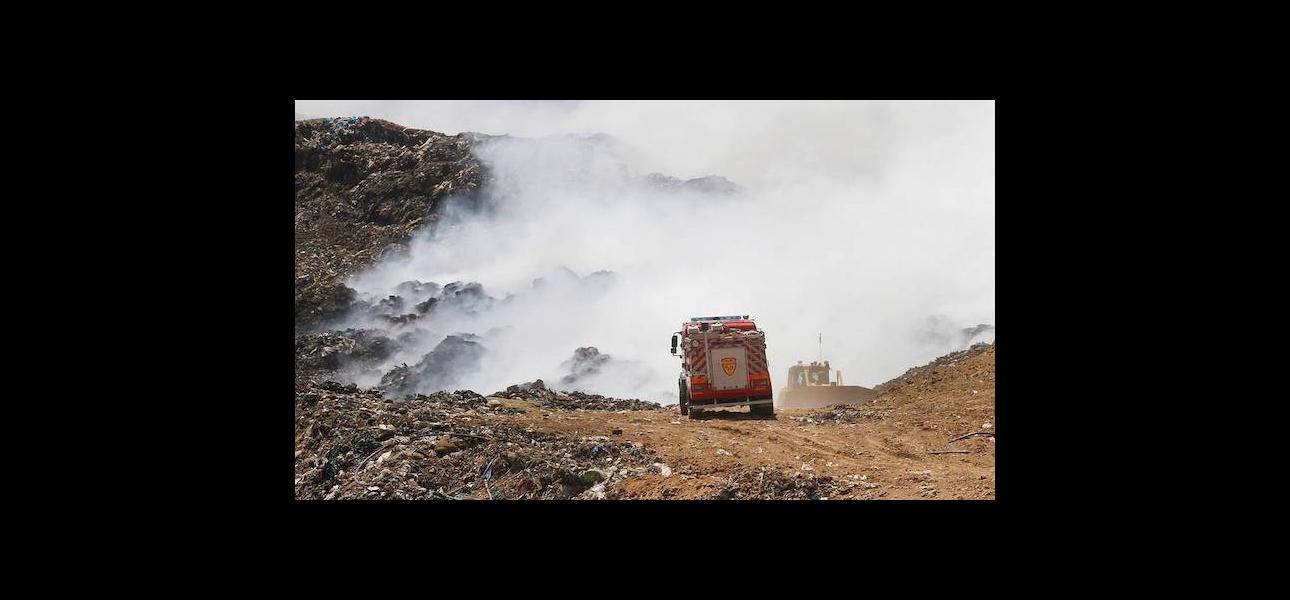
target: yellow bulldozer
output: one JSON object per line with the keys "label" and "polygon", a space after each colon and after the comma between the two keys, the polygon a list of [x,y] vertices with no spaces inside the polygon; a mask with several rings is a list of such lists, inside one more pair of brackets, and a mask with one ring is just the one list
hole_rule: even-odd
{"label": "yellow bulldozer", "polygon": [[[787,387],[781,390],[779,394],[778,408],[820,408],[837,404],[860,405],[870,401],[877,395],[873,389],[857,386],[847,386],[843,384],[841,371],[831,369],[829,361],[813,361],[807,365],[799,361],[795,365],[790,366],[787,379]],[[830,380],[830,370],[836,374],[834,379]]]}

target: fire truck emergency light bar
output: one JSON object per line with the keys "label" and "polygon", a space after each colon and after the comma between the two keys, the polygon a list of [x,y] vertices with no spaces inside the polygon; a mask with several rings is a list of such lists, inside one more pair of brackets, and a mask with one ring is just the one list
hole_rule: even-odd
{"label": "fire truck emergency light bar", "polygon": [[692,318],[691,317],[690,322],[710,322],[721,321],[742,320],[746,320],[750,317],[746,315],[741,316],[735,315],[733,316],[696,317]]}

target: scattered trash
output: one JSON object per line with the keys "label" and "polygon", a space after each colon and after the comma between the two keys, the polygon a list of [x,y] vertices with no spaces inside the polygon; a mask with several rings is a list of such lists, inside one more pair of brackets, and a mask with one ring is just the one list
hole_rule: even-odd
{"label": "scattered trash", "polygon": [[896,386],[906,383],[912,383],[919,377],[926,374],[934,374],[939,369],[967,361],[971,358],[994,348],[994,342],[979,342],[964,350],[941,356],[928,364],[910,369],[900,376],[878,385],[873,388],[879,395]]}
{"label": "scattered trash", "polygon": [[799,416],[789,417],[801,424],[822,425],[844,423],[855,423],[867,420],[883,419],[890,414],[890,410],[874,408],[871,403],[864,405],[850,405],[840,404],[824,409],[817,409],[808,416]]}
{"label": "scattered trash", "polygon": [[662,404],[634,399],[620,399],[574,391],[569,392],[553,391],[547,388],[543,380],[539,379],[532,382],[512,385],[504,391],[493,394],[493,396],[516,399],[529,399],[538,400],[541,405],[548,408],[571,410],[579,409],[612,411],[627,410],[663,410]]}
{"label": "scattered trash", "polygon": [[604,483],[597,483],[581,495],[581,498],[586,499],[593,499],[600,500],[606,498]]}
{"label": "scattered trash", "polygon": [[[303,499],[347,499],[380,497],[394,499],[557,499],[609,497],[622,479],[642,474],[659,460],[640,443],[616,441],[607,436],[569,436],[504,422],[486,424],[472,416],[488,406],[485,397],[466,391],[416,395],[401,403],[387,401],[379,391],[362,391],[333,382],[297,381],[296,402],[297,416],[296,497]],[[598,484],[599,490],[584,494]]]}
{"label": "scattered trash", "polygon": [[354,126],[368,118],[367,116],[349,116],[351,117],[331,118],[326,118],[325,121],[331,127],[333,131],[337,131],[347,129]]}
{"label": "scattered trash", "polygon": [[742,469],[729,476],[716,491],[715,499],[810,499],[814,500],[847,496],[846,487],[830,476],[822,476],[811,473],[796,472],[793,476],[787,476],[776,469],[763,467],[754,469]]}

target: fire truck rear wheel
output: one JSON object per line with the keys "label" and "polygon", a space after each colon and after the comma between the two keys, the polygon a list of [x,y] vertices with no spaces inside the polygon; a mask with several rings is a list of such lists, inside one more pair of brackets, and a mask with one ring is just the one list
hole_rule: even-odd
{"label": "fire truck rear wheel", "polygon": [[689,415],[689,402],[688,391],[684,381],[679,383],[679,401],[680,413],[683,415]]}

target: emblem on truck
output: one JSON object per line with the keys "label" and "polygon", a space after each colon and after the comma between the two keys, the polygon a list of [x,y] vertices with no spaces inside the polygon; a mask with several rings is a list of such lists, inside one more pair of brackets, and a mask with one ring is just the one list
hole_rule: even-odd
{"label": "emblem on truck", "polygon": [[727,376],[731,376],[734,374],[736,367],[736,358],[732,357],[726,357],[721,360],[721,365],[722,369]]}

